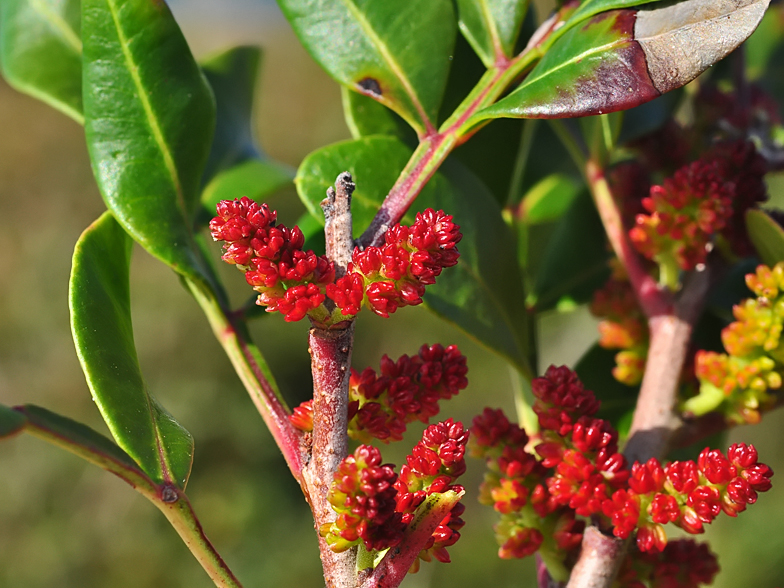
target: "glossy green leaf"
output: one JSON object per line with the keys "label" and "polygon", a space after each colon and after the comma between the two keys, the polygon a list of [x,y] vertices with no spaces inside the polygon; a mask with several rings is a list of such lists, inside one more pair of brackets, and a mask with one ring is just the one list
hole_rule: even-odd
{"label": "glossy green leaf", "polygon": [[221,171],[231,168],[244,161],[261,157],[254,135],[252,124],[252,115],[255,91],[262,58],[261,48],[249,46],[240,46],[228,50],[212,57],[201,64],[202,70],[214,93],[216,105],[216,125],[210,153],[204,172],[203,183],[207,184]]}
{"label": "glossy green leaf", "polygon": [[608,263],[610,256],[603,227],[588,192],[583,192],[575,199],[567,213],[560,220],[543,256],[530,301],[540,312],[554,307],[563,299],[578,303],[587,302],[595,289],[601,286],[609,275]]}
{"label": "glossy green leaf", "polygon": [[[644,103],[664,93],[684,85],[732,51],[753,32],[767,7],[769,0],[687,0],[676,5],[650,10],[615,10],[598,14],[559,34],[535,68],[513,93],[476,114],[472,122],[498,117],[555,118],[592,115],[627,109]],[[593,9],[582,4],[575,14]]]}
{"label": "glossy green leaf", "polygon": [[580,190],[580,185],[572,178],[563,174],[553,174],[544,178],[531,188],[525,196],[521,206],[521,220],[527,224],[539,224],[556,220],[562,216],[568,209]]}
{"label": "glossy green leaf", "polygon": [[[446,210],[461,225],[464,236],[459,246],[461,256],[458,265],[442,272],[436,285],[428,287],[424,304],[438,315],[452,322],[485,345],[508,359],[520,369],[526,371],[526,316],[522,279],[514,257],[499,255],[498,251],[514,251],[514,242],[493,197],[475,176],[458,164],[448,162],[444,168],[445,172],[436,174],[425,187],[403,222],[412,223],[414,212],[429,207]],[[334,144],[310,154],[300,166],[296,181],[299,194],[309,211],[323,224],[323,217],[319,205],[327,189],[341,171],[350,171],[357,187],[351,200],[355,235],[359,235],[370,222],[413,151],[396,138],[387,136],[372,136],[356,140]]]}
{"label": "glossy green leaf", "polygon": [[392,111],[370,97],[352,91],[342,85],[341,94],[345,121],[353,138],[358,139],[365,136],[374,135],[391,135],[399,138],[408,144],[416,144],[417,139],[415,134],[405,121]]}
{"label": "glossy green leaf", "polygon": [[762,261],[771,267],[780,262],[784,261],[784,229],[764,211],[752,209],[746,213],[746,223],[749,236]]}
{"label": "glossy green leaf", "polygon": [[459,26],[462,33],[488,68],[492,66],[500,57],[511,58],[514,54],[515,45],[528,8],[529,0],[457,0],[459,15]]}
{"label": "glossy green leaf", "polygon": [[0,439],[10,437],[22,431],[28,419],[18,410],[10,408],[0,404]]}
{"label": "glossy green leaf", "polygon": [[570,17],[565,26],[570,27],[578,23],[603,12],[620,9],[626,9],[655,2],[658,0],[584,0]]}
{"label": "glossy green leaf", "polygon": [[75,248],[69,292],[72,331],[79,358],[94,400],[118,445],[157,483],[173,483],[185,488],[190,471],[193,453],[193,441],[191,435],[171,417],[149,393],[139,367],[134,343],[130,308],[129,269],[132,241],[110,213],[106,212],[82,234]]}
{"label": "glossy green leaf", "polygon": [[131,236],[153,255],[183,274],[198,275],[198,255],[192,239],[192,226],[198,206],[201,176],[211,143],[215,114],[212,94],[166,4],[144,0],[83,0],[84,78],[84,106],[86,137],[96,180],[108,207]]}
{"label": "glossy green leaf", "polygon": [[80,35],[81,16],[79,0],[1,0],[0,5],[0,61],[5,79],[18,90],[43,101],[66,114],[81,124],[83,120],[82,109],[82,68],[81,64],[82,46]]}
{"label": "glossy green leaf", "polygon": [[457,29],[451,0],[429,0],[425,2],[412,2],[408,0],[279,0],[279,5],[302,43],[317,62],[339,83],[375,99],[396,112],[421,134],[429,127],[435,126],[449,70],[451,54]]}
{"label": "glossy green leaf", "polygon": [[292,183],[294,176],[294,171],[287,166],[270,160],[250,159],[220,173],[214,177],[204,190],[202,197],[202,202],[211,215],[215,215],[215,207],[220,200],[231,200],[246,196],[259,202]]}
{"label": "glossy green leaf", "polygon": [[26,405],[17,408],[27,419],[25,429],[28,433],[54,444],[118,476],[136,488],[154,491],[154,484],[127,453],[103,435],[83,424],[35,405]]}

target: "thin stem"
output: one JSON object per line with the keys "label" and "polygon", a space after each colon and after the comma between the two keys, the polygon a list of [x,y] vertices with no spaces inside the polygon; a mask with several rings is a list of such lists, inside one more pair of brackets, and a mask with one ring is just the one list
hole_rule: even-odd
{"label": "thin stem", "polygon": [[507,197],[506,203],[507,207],[514,207],[520,200],[523,182],[525,175],[528,160],[539,123],[538,119],[529,119],[524,121],[522,126],[521,135]]}
{"label": "thin stem", "polygon": [[162,495],[153,497],[147,496],[166,517],[194,556],[218,588],[243,588],[240,583],[215,549],[205,534],[201,525],[186,495],[182,491],[167,487]]}
{"label": "thin stem", "polygon": [[487,71],[477,84],[449,118],[444,122],[438,131],[424,136],[382,204],[372,222],[358,240],[357,245],[363,249],[381,244],[387,229],[402,218],[422,189],[455,147],[459,146],[482,127],[487,121],[471,122],[471,117],[483,108],[495,102],[516,79],[530,69],[542,53],[540,47],[536,45],[528,48],[514,59],[500,61]]}
{"label": "thin stem", "polygon": [[634,251],[624,226],[620,210],[616,201],[612,194],[603,169],[593,161],[589,160],[585,166],[585,175],[593,198],[606,232],[609,241],[617,257],[624,267],[642,308],[646,315],[650,317],[661,314],[669,314],[672,310],[672,301],[668,291],[660,289],[657,283],[647,272],[639,255]]}
{"label": "thin stem", "polygon": [[213,295],[195,282],[185,278],[186,284],[206,315],[216,337],[222,346],[282,453],[295,479],[302,484],[302,473],[301,434],[294,428],[289,419],[290,411],[275,385],[270,371],[258,349],[251,341],[244,322],[236,316],[232,316],[221,306]]}

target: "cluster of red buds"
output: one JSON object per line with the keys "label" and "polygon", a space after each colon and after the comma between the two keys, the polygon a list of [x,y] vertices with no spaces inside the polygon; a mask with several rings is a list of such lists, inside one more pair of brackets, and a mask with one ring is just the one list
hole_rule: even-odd
{"label": "cluster of red buds", "polygon": [[291,229],[276,223],[277,213],[264,204],[260,205],[246,197],[232,201],[220,201],[217,206],[218,215],[210,221],[210,230],[215,241],[225,241],[222,259],[245,272],[246,280],[259,293],[258,304],[267,307],[267,311],[280,311],[287,321],[297,321],[321,306],[325,299],[324,287],[335,280],[335,266],[323,256],[318,256],[312,251],[303,251],[304,237],[298,226]]}
{"label": "cluster of red buds", "polygon": [[599,345],[606,349],[621,349],[615,356],[616,366],[612,371],[614,378],[620,382],[632,386],[639,384],[642,380],[648,351],[649,335],[647,320],[638,303],[631,285],[627,279],[622,279],[612,276],[603,287],[595,292],[590,307],[592,315],[603,318],[599,324]]}
{"label": "cluster of red buds", "polygon": [[[418,420],[427,424],[439,411],[439,401],[453,397],[468,385],[466,359],[455,344],[445,348],[439,344],[431,346],[423,345],[416,356],[403,355],[396,362],[385,355],[381,359],[380,375],[369,367],[359,373],[352,368],[349,386],[349,437],[364,442],[376,439],[386,442],[401,440],[409,423]],[[290,418],[295,427],[305,431],[312,431],[312,401],[306,401],[296,408]]]}
{"label": "cluster of red buds", "polygon": [[663,466],[655,459],[628,467],[625,458],[618,451],[618,435],[609,422],[595,417],[600,404],[592,392],[585,389],[575,373],[565,367],[550,367],[544,377],[533,380],[532,385],[540,431],[533,440],[500,412],[488,409],[474,420],[472,450],[475,455],[486,459],[489,469],[482,487],[480,500],[493,506],[502,516],[496,530],[501,546],[500,557],[523,557],[539,550],[554,577],[580,541],[584,523],[575,517],[595,517],[611,528],[615,537],[626,538],[636,532],[636,545],[642,553],[659,553],[665,549],[668,540],[662,524],[673,523],[691,534],[703,533],[703,525],[709,523],[721,512],[735,516],[757,500],[757,493],[770,489],[771,468],[759,462],[753,446],[734,444],[725,456],[718,450],[704,449],[697,461],[673,462]]}
{"label": "cluster of red buds", "polygon": [[639,214],[629,234],[631,240],[640,253],[657,262],[664,271],[677,274],[678,269],[691,270],[705,262],[714,234],[722,230],[733,213],[732,200],[734,193],[733,185],[722,175],[718,162],[714,160],[700,160],[678,169],[672,177],[665,179],[663,185],[655,185],[651,187],[649,196],[642,200],[642,205],[648,214]]}
{"label": "cluster of red buds", "polygon": [[737,140],[717,144],[698,160],[682,166],[661,184],[652,186],[648,196],[640,202],[645,211],[635,217],[635,225],[629,232],[630,239],[641,254],[659,263],[662,282],[672,287],[677,284],[678,270],[692,270],[704,263],[719,236],[734,253],[744,255],[752,253],[745,226],[745,211],[767,198],[763,177],[768,167],[752,142]]}
{"label": "cluster of red buds", "polygon": [[[397,224],[387,231],[385,246],[355,249],[348,273],[336,282],[334,264],[324,256],[318,256],[312,250],[303,251],[304,237],[298,226],[290,229],[276,222],[277,213],[264,204],[260,205],[246,197],[232,201],[221,201],[217,206],[218,215],[210,221],[210,230],[215,241],[225,241],[223,259],[243,271],[249,284],[259,293],[257,303],[271,311],[280,311],[287,321],[299,321],[307,315],[321,324],[335,323],[357,314],[362,304],[366,304],[377,314],[387,317],[401,306],[421,304],[426,285],[433,284],[444,267],[454,266],[459,256],[456,246],[462,237],[458,226],[442,211],[427,210],[417,214],[415,223],[410,227]],[[338,307],[331,313],[324,304],[328,296]]]}
{"label": "cluster of red buds", "polygon": [[[469,434],[461,423],[448,420],[429,426],[424,432],[421,440],[407,458],[398,476],[391,465],[382,465],[380,452],[374,447],[363,445],[341,462],[328,496],[329,500],[338,516],[334,522],[323,526],[319,531],[334,551],[342,551],[360,543],[370,552],[380,552],[400,544],[407,530],[417,521],[418,510],[429,497],[435,494],[453,493],[461,498],[464,493],[463,487],[454,483],[465,471],[465,452]],[[465,508],[458,501],[439,523],[421,551],[412,571],[418,569],[420,560],[430,561],[434,558],[442,562],[451,561],[447,549],[459,539],[464,521],[460,518]]]}
{"label": "cluster of red buds", "polygon": [[642,552],[632,549],[621,567],[615,585],[619,588],[696,588],[701,585],[711,585],[719,569],[717,559],[704,542],[700,544],[690,539],[677,539],[669,542],[662,552]]}
{"label": "cluster of red buds", "polygon": [[746,284],[757,297],[748,299],[734,307],[733,314],[737,320],[726,327],[722,332],[722,340],[726,353],[699,351],[696,356],[696,374],[701,383],[699,394],[684,403],[684,411],[697,415],[718,409],[722,410],[732,422],[757,423],[763,410],[771,408],[776,400],[768,391],[781,389],[784,366],[784,342],[780,339],[784,325],[784,263],[780,263],[772,269],[763,265],[759,266],[755,273],[746,275]]}
{"label": "cluster of red buds", "polygon": [[345,316],[352,316],[358,313],[363,302],[380,316],[387,317],[400,307],[421,304],[426,286],[433,284],[444,268],[456,265],[459,255],[456,245],[463,238],[458,226],[452,222],[452,217],[443,212],[427,209],[422,213],[418,213],[414,224],[410,227],[395,225],[386,232],[384,245],[380,247],[369,247],[364,250],[355,249],[346,275],[333,284],[327,285],[327,295],[334,301]]}

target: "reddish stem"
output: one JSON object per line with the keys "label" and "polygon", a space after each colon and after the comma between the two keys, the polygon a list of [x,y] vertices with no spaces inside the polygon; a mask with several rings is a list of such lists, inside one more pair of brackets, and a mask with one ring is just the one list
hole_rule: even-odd
{"label": "reddish stem", "polygon": [[633,248],[624,225],[619,207],[611,192],[603,169],[596,162],[589,160],[586,164],[586,177],[595,203],[610,243],[617,257],[623,265],[642,308],[648,317],[672,312],[672,300],[668,291],[660,288],[645,268],[641,258]]}
{"label": "reddish stem", "polygon": [[[328,494],[339,464],[348,454],[348,393],[354,328],[352,321],[331,328],[313,327],[309,332],[309,348],[313,381],[313,428],[311,456],[304,472],[306,495],[311,506],[317,533],[323,525],[331,523],[336,519],[336,514],[328,500]],[[352,222],[350,208],[351,195],[354,189],[350,174],[344,172],[339,175],[333,188],[327,190],[327,198],[321,203],[325,216],[326,254],[335,265],[337,275],[344,275],[352,253]],[[319,545],[327,588],[356,588],[356,548],[340,553],[334,553],[319,532]]]}
{"label": "reddish stem", "polygon": [[[709,270],[692,273],[676,299],[668,290],[659,288],[645,270],[639,255],[633,250],[623,225],[619,208],[609,189],[603,170],[593,161],[586,164],[586,176],[609,239],[618,257],[626,268],[633,288],[648,319],[650,334],[650,344],[644,376],[624,454],[630,463],[663,457],[680,422],[673,411],[676,402],[681,374],[691,338],[694,325],[702,310],[709,285]],[[610,588],[625,555],[626,542],[604,535],[597,527],[589,527],[584,534],[581,554],[571,574],[568,588]]]}
{"label": "reddish stem", "polygon": [[[309,333],[309,347],[314,384],[312,453],[308,464],[303,473],[308,491],[308,498],[313,512],[316,530],[336,519],[336,514],[328,500],[327,496],[339,464],[348,455],[348,389],[354,328],[352,322],[347,329],[333,330],[312,328]],[[323,538],[319,535],[319,545],[327,588],[356,588],[356,548],[340,553],[333,552]]]}
{"label": "reddish stem", "polygon": [[605,535],[595,527],[591,526],[584,531],[581,554],[572,571],[567,588],[610,588],[617,574],[626,552],[627,542]]}

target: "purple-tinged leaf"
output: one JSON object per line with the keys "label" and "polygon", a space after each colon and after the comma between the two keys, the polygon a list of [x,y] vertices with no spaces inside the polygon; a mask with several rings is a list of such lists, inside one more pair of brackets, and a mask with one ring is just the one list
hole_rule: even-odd
{"label": "purple-tinged leaf", "polygon": [[688,0],[672,6],[650,10],[617,10],[598,14],[565,32],[548,50],[540,62],[515,91],[495,104],[482,110],[473,117],[472,122],[501,117],[530,118],[562,118],[600,114],[634,107],[685,84],[732,51],[753,32],[769,4],[769,0]]}

